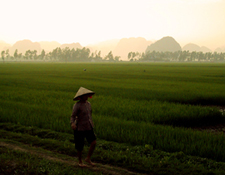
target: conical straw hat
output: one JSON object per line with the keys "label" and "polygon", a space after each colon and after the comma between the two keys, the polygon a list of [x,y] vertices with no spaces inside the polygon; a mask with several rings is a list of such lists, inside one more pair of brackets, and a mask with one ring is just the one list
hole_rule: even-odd
{"label": "conical straw hat", "polygon": [[92,91],[83,87],[80,87],[75,96],[73,99],[74,101],[78,100],[80,96],[88,94],[90,94],[90,96],[95,94],[96,93]]}

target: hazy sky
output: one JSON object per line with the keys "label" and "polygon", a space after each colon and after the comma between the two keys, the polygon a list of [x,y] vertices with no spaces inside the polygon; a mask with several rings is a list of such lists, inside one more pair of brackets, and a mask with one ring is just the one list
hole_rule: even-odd
{"label": "hazy sky", "polygon": [[196,44],[214,49],[221,46],[225,46],[225,0],[78,0],[0,0],[1,7],[0,10],[0,39],[8,43],[13,44],[18,40],[29,39],[34,42],[39,41],[58,41],[60,44],[78,42],[83,46],[101,41],[133,37],[143,37],[149,40],[158,40],[165,36],[171,36],[182,46],[191,42]]}

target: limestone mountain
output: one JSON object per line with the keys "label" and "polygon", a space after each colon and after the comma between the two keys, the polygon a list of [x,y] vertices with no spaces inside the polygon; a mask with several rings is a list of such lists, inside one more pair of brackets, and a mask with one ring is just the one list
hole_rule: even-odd
{"label": "limestone mountain", "polygon": [[212,52],[212,50],[204,46],[202,46],[200,50],[204,53],[208,52]]}
{"label": "limestone mountain", "polygon": [[219,53],[224,52],[225,52],[225,46],[223,47],[219,47],[214,50],[214,51]]}
{"label": "limestone mountain", "polygon": [[191,52],[195,51],[198,52],[200,51],[200,46],[197,45],[192,43],[188,43],[190,44],[185,44],[187,45],[183,46],[182,50],[188,51]]}
{"label": "limestone mountain", "polygon": [[43,49],[47,52],[49,52],[55,49],[56,48],[61,46],[61,44],[56,41],[50,41],[52,42],[46,41],[43,41],[39,42],[42,49]]}
{"label": "limestone mountain", "polygon": [[113,55],[116,56],[121,56],[121,60],[127,60],[128,54],[130,52],[145,52],[146,49],[148,45],[149,45],[153,42],[149,41],[148,41],[144,38],[140,37],[136,38],[133,37],[129,38],[124,38],[119,41],[117,45],[113,51]]}
{"label": "limestone mountain", "polygon": [[12,46],[11,45],[3,41],[0,41],[0,52],[4,50],[8,49]]}
{"label": "limestone mountain", "polygon": [[205,52],[210,52],[212,51],[208,48],[204,46],[201,47],[195,44],[191,43],[187,44],[181,49],[184,50],[189,51],[190,52],[194,52],[192,51],[207,53]]}
{"label": "limestone mountain", "polygon": [[10,55],[13,55],[16,49],[18,50],[18,53],[26,54],[24,53],[28,50],[37,50],[37,53],[40,54],[41,50],[42,50],[40,44],[37,42],[33,42],[29,40],[19,40],[21,41],[17,41],[13,46],[9,48],[9,51]]}
{"label": "limestone mountain", "polygon": [[167,51],[172,52],[179,51],[181,50],[181,46],[180,45],[174,38],[167,36],[168,37],[163,37],[163,38],[159,40],[147,47],[146,52],[150,52],[154,51],[159,52],[165,52]]}

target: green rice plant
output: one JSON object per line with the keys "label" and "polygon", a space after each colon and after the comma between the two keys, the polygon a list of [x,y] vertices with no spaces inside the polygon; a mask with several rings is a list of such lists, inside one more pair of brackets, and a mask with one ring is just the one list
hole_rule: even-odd
{"label": "green rice plant", "polygon": [[[200,105],[223,105],[225,101],[224,85],[224,78],[225,73],[224,64],[148,64],[144,63],[138,64],[120,63],[116,64],[96,63],[61,64],[57,63],[51,64],[35,64],[20,63],[16,64],[0,64],[0,122],[7,122],[18,123],[28,126],[36,126],[42,128],[63,132],[72,133],[69,122],[74,102],[72,100],[76,92],[80,86],[88,88],[96,92],[94,98],[90,100],[93,110],[93,119],[96,126],[96,132],[99,138],[118,142],[131,143],[135,145],[151,144],[154,148],[172,152],[181,150],[187,154],[204,156],[219,160],[225,160],[222,150],[224,143],[224,136],[220,134],[216,135],[162,125],[185,126],[198,126],[204,124],[223,122],[224,118],[217,108],[213,107],[204,107]],[[82,71],[84,67],[88,71]]]}
{"label": "green rice plant", "polygon": [[[92,158],[94,162],[100,162],[104,164],[120,166],[124,168],[132,169],[132,171],[145,173],[164,174],[209,174],[207,173],[219,174],[223,173],[224,169],[224,162],[217,162],[209,159],[198,157],[189,156],[181,152],[169,153],[158,150],[154,150],[151,145],[135,146],[128,144],[123,144],[115,142],[110,141],[98,140],[98,144],[96,148],[95,153]],[[21,145],[21,143],[25,143],[33,146],[31,147],[26,147],[26,148],[34,150],[40,153],[40,147],[49,150],[51,155],[56,156],[56,153],[63,153],[63,157],[70,160],[74,161],[73,157],[75,152],[73,143],[67,141],[74,136],[72,134],[68,134],[56,132],[52,132],[51,130],[45,130],[35,127],[25,127],[21,125],[12,124],[8,123],[0,123],[4,130],[0,130],[1,134],[1,141],[7,142],[12,144]],[[85,153],[89,150],[86,144],[84,151]],[[30,133],[30,128],[34,129],[34,133]],[[120,174],[124,174],[119,167]],[[72,157],[65,156],[67,155],[72,156]],[[45,151],[46,154],[50,154],[48,153]],[[15,133],[18,131],[20,133]]]}
{"label": "green rice plant", "polygon": [[[86,86],[105,96],[107,95],[118,96],[125,98],[130,98],[138,100],[148,99],[188,104],[209,104],[220,105],[224,103],[224,93],[223,95],[224,83],[223,77],[225,74],[223,70],[225,64],[214,64],[213,67],[209,64],[129,64],[94,64],[10,64],[0,65],[2,73],[1,85],[5,85],[13,87],[22,87],[41,90],[48,89],[50,90],[57,89],[57,91],[72,92],[74,93],[81,85]],[[83,72],[83,68],[87,68],[87,71]],[[147,70],[144,73],[143,70]]]}
{"label": "green rice plant", "polygon": [[134,145],[144,145],[148,144],[153,146],[154,149],[158,149],[163,150],[169,152],[174,152],[181,151],[189,155],[197,155],[201,157],[205,157],[213,159],[219,161],[225,161],[224,147],[225,143],[224,135],[222,134],[215,135],[207,132],[194,131],[190,129],[185,129],[174,127],[158,125],[153,124],[144,122],[140,122],[128,121],[118,119],[107,116],[97,116],[96,119],[96,127],[95,131],[102,139],[109,140],[122,143],[130,143]]}
{"label": "green rice plant", "polygon": [[130,120],[139,122],[141,121],[145,122],[149,122],[159,124],[165,124],[177,126],[198,126],[222,122],[225,120],[221,113],[215,108],[204,107],[188,105],[172,103],[167,102],[163,102],[155,100],[145,100],[139,101],[132,99],[124,99],[116,97],[107,97],[99,95],[93,99],[93,112],[97,115],[103,115],[110,116],[130,121]]}

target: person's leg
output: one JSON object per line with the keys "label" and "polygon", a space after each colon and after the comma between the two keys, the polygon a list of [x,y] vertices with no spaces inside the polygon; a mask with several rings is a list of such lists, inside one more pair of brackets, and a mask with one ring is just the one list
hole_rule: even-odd
{"label": "person's leg", "polygon": [[94,165],[93,161],[92,163],[91,161],[91,157],[94,151],[96,144],[96,140],[92,141],[91,143],[87,157],[85,160],[85,161],[91,165]]}
{"label": "person's leg", "polygon": [[84,160],[91,165],[93,165],[95,164],[91,162],[91,157],[95,149],[96,145],[96,135],[95,135],[93,130],[89,130],[91,131],[87,131],[86,134],[86,138],[88,142],[90,145],[89,151],[86,159]]}
{"label": "person's leg", "polygon": [[84,164],[83,165],[82,156],[82,151],[79,151],[77,152],[78,156],[78,162],[79,160],[78,166],[83,167],[87,166]]}
{"label": "person's leg", "polygon": [[81,167],[84,167],[85,166],[82,161],[82,152],[84,145],[84,136],[82,132],[83,131],[74,131],[74,135],[75,147],[77,150],[78,161],[78,165]]}
{"label": "person's leg", "polygon": [[82,151],[77,151],[78,158],[79,164],[82,164]]}

